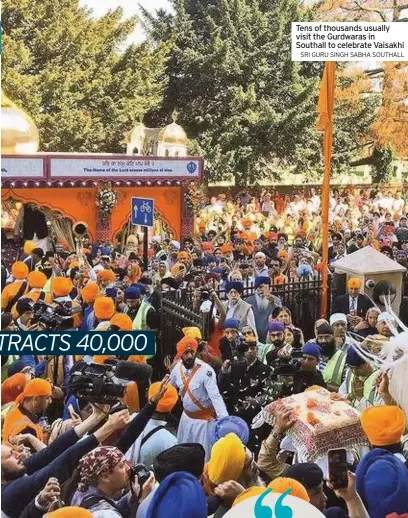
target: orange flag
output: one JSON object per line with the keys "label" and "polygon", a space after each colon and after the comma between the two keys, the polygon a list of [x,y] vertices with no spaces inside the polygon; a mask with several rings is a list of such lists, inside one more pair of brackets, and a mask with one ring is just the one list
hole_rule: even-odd
{"label": "orange flag", "polygon": [[330,178],[333,136],[333,121],[336,62],[326,62],[319,95],[318,108],[319,119],[317,128],[324,132],[324,141],[323,145],[324,157],[324,172],[322,188],[322,265],[321,269],[322,275],[322,288],[321,311],[322,317],[326,317],[328,302],[328,259],[329,237],[329,204]]}

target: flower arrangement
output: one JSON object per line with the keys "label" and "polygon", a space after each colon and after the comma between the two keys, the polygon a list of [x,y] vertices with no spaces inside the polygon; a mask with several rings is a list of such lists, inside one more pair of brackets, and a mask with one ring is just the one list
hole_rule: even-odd
{"label": "flower arrangement", "polygon": [[195,182],[190,182],[188,186],[188,190],[185,195],[185,204],[188,209],[192,211],[195,211],[201,208],[205,201],[205,197],[203,192],[201,186],[196,184]]}
{"label": "flower arrangement", "polygon": [[117,203],[117,196],[110,186],[105,186],[100,189],[97,193],[96,201],[96,205],[98,206],[100,213],[104,219],[107,219],[113,211]]}

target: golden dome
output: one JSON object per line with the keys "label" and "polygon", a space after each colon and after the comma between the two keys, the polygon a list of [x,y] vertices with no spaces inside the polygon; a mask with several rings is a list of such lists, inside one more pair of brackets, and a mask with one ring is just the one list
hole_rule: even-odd
{"label": "golden dome", "polygon": [[1,108],[1,155],[26,154],[32,154],[37,152],[39,145],[39,132],[32,118],[7,98],[2,91]]}
{"label": "golden dome", "polygon": [[176,123],[177,117],[177,112],[173,112],[172,119],[173,117],[173,122],[161,130],[159,134],[158,139],[159,143],[166,144],[173,144],[187,147],[189,143],[189,140],[184,130],[181,126]]}

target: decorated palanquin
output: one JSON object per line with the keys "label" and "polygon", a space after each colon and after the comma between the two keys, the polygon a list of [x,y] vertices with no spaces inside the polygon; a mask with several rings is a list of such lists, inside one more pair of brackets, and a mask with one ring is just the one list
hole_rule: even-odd
{"label": "decorated palanquin", "polygon": [[360,423],[360,413],[346,402],[334,400],[330,392],[323,388],[319,388],[275,401],[263,409],[259,417],[265,422],[274,425],[276,411],[283,407],[292,409],[297,420],[293,427],[287,433],[302,460],[313,462],[327,454],[329,450],[339,448],[353,449],[362,446],[368,446],[367,440]]}

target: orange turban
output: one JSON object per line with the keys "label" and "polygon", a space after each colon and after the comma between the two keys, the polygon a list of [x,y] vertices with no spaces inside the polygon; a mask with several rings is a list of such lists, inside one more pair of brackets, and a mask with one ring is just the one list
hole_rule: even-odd
{"label": "orange turban", "polygon": [[[168,385],[163,396],[158,403],[156,410],[160,413],[169,413],[173,409],[176,404],[178,400],[178,394],[176,389],[172,385]],[[158,393],[162,382],[155,382],[149,387],[148,396],[149,400]]]}
{"label": "orange turban", "polygon": [[28,275],[29,271],[28,267],[24,262],[18,261],[14,263],[13,264],[11,270],[12,275],[15,279],[20,280],[21,280],[25,279]]}
{"label": "orange turban", "polygon": [[5,380],[1,385],[1,401],[2,405],[12,402],[23,392],[25,387],[27,383],[27,379],[24,373],[17,373],[10,377]]}
{"label": "orange turban", "polygon": [[229,433],[217,441],[212,447],[210,459],[207,465],[208,477],[211,483],[218,485],[231,480],[237,481],[240,477],[244,467],[246,454],[243,444],[236,434],[233,433]]}
{"label": "orange turban", "polygon": [[244,255],[248,256],[252,254],[254,250],[254,247],[252,245],[248,244],[244,244],[243,247],[243,251]]}
{"label": "orange turban", "polygon": [[233,503],[232,506],[234,506],[249,498],[263,494],[266,490],[267,488],[259,486],[252,486],[244,491],[237,497],[236,498]]}
{"label": "orange turban", "polygon": [[31,241],[26,241],[24,244],[24,249],[23,247],[24,252],[26,255],[30,255],[35,248],[37,248],[37,246],[35,242]]}
{"label": "orange turban", "polygon": [[51,281],[51,291],[54,297],[61,297],[66,296],[71,292],[73,288],[73,284],[69,278],[59,277],[54,277]]}
{"label": "orange turban", "polygon": [[358,278],[350,278],[348,281],[347,286],[352,289],[355,288],[360,289],[362,285],[362,281]]}
{"label": "orange turban", "polygon": [[230,244],[226,244],[221,247],[221,250],[222,254],[227,254],[232,253],[233,249],[233,246]]}
{"label": "orange turban", "polygon": [[36,378],[29,381],[24,388],[23,392],[16,398],[16,403],[21,404],[25,398],[46,396],[50,397],[52,393],[52,388],[51,384],[47,381],[39,378]]}
{"label": "orange turban", "polygon": [[126,314],[122,313],[117,313],[111,318],[110,323],[111,324],[109,325],[118,327],[120,331],[132,331],[132,321],[130,317]]}
{"label": "orange turban", "polygon": [[45,274],[39,271],[33,271],[29,273],[27,278],[29,286],[33,288],[43,288],[47,282],[47,278]]}
{"label": "orange turban", "polygon": [[93,363],[100,364],[104,364],[106,360],[111,359],[116,359],[116,356],[114,355],[94,355],[92,358]]}
{"label": "orange turban", "polygon": [[360,416],[361,425],[371,444],[372,445],[379,447],[400,443],[401,439],[406,427],[406,418],[404,412],[397,406],[375,406],[364,409]]}
{"label": "orange turban", "polygon": [[69,265],[70,268],[79,268],[79,261],[72,261]]}
{"label": "orange turban", "polygon": [[116,280],[116,276],[114,272],[112,270],[104,269],[102,270],[100,270],[97,274],[97,279],[98,281],[103,280],[111,281],[112,282]]}
{"label": "orange turban", "polygon": [[301,483],[296,480],[289,478],[280,477],[273,480],[267,487],[272,489],[275,492],[282,494],[289,489],[292,489],[290,496],[296,497],[301,499],[307,502],[310,502],[310,499],[306,489]]}
{"label": "orange turban", "polygon": [[132,355],[128,357],[128,361],[135,363],[141,363],[146,364],[146,356],[142,355]]}
{"label": "orange turban", "polygon": [[71,507],[64,507],[55,511],[46,514],[44,518],[91,518],[94,516],[93,513],[81,507],[69,506]]}
{"label": "orange turban", "polygon": [[185,337],[192,338],[199,340],[203,339],[202,338],[201,330],[197,327],[187,327],[182,329],[183,332]]}
{"label": "orange turban", "polygon": [[282,259],[287,260],[289,256],[287,251],[283,249],[278,252],[278,257]]}
{"label": "orange turban", "polygon": [[186,336],[185,335],[178,343],[176,349],[177,347],[177,353],[176,358],[180,358],[187,350],[192,350],[196,352],[198,348],[198,343],[196,339]]}
{"label": "orange turban", "polygon": [[95,300],[94,307],[94,311],[95,315],[98,320],[110,320],[115,313],[115,306],[114,302],[111,298],[107,297],[100,297]]}
{"label": "orange turban", "polygon": [[205,251],[213,251],[214,249],[214,245],[210,242],[203,242],[201,245],[202,250]]}
{"label": "orange turban", "polygon": [[82,299],[85,303],[91,304],[95,302],[95,300],[98,296],[100,294],[98,285],[96,283],[92,282],[88,282],[84,288],[83,288],[81,293]]}
{"label": "orange turban", "polygon": [[190,255],[185,251],[181,251],[177,256],[177,258],[178,260],[183,259],[188,259],[186,260],[190,259]]}
{"label": "orange turban", "polygon": [[251,227],[252,225],[252,221],[249,219],[245,219],[241,221],[243,227],[246,228]]}

